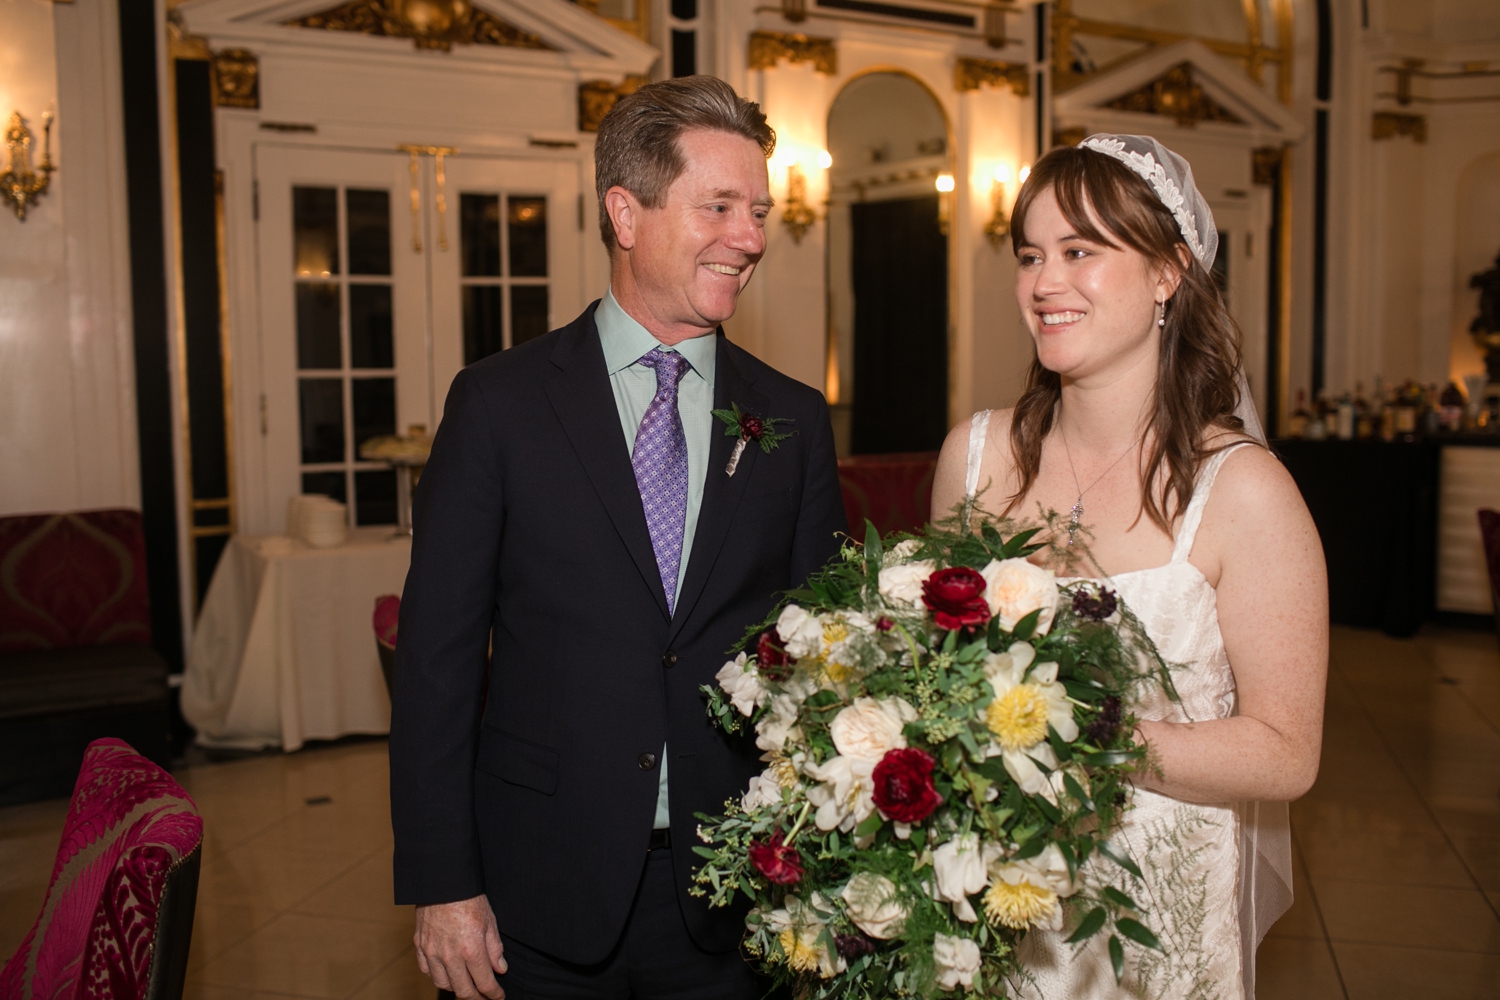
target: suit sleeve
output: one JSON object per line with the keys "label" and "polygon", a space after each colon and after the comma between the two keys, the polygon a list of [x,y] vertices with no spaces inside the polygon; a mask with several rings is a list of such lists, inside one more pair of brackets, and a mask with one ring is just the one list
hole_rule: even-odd
{"label": "suit sleeve", "polygon": [[499,548],[504,516],[499,461],[493,435],[493,420],[480,386],[470,371],[461,371],[451,386],[441,424],[415,494],[412,557],[400,608],[389,749],[396,903],[420,905],[455,901],[479,895],[485,890],[473,802],[473,770],[485,689],[489,636],[497,597]]}
{"label": "suit sleeve", "polygon": [[838,533],[848,531],[847,517],[839,481],[836,454],[828,407],[822,395],[818,393],[815,413],[807,428],[807,460],[800,512],[793,544],[791,585],[797,587],[838,552],[840,544]]}

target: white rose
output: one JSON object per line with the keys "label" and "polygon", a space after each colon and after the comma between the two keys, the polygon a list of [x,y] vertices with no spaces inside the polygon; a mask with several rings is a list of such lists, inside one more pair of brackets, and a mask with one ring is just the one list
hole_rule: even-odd
{"label": "white rose", "polygon": [[905,724],[918,718],[915,709],[901,698],[878,700],[862,696],[839,712],[830,725],[830,734],[840,755],[866,761],[872,764],[878,763],[889,750],[906,747],[907,743],[902,733]]}
{"label": "white rose", "polygon": [[1009,631],[1024,617],[1034,611],[1042,609],[1035,631],[1035,635],[1045,635],[1052,625],[1059,597],[1054,571],[1036,566],[1025,559],[1013,558],[1001,561],[992,560],[980,571],[986,582],[985,596],[992,614],[999,619],[1002,628]]}
{"label": "white rose", "polygon": [[823,627],[821,622],[798,605],[789,604],[777,619],[776,631],[787,653],[796,659],[819,655],[822,647]]}
{"label": "white rose", "polygon": [[789,738],[793,738],[795,729],[796,738],[800,738],[800,730],[796,728],[798,704],[790,695],[782,693],[772,698],[770,703],[771,711],[756,724],[756,744],[759,749],[770,752],[782,752]]}
{"label": "white rose", "polygon": [[836,755],[822,765],[806,765],[803,769],[805,775],[821,783],[807,790],[808,801],[817,809],[814,816],[815,826],[826,832],[836,828],[849,833],[876,811],[873,799],[873,763]]}
{"label": "white rose", "polygon": [[850,879],[840,894],[847,905],[849,916],[860,929],[872,938],[887,940],[900,935],[910,911],[897,900],[897,886],[886,877],[872,872],[860,872]]}
{"label": "white rose", "polygon": [[760,678],[758,670],[747,665],[747,653],[742,652],[733,660],[725,663],[715,676],[719,685],[729,696],[735,707],[746,717],[752,715],[756,707],[765,703],[769,695]]}
{"label": "white rose", "polygon": [[975,974],[979,971],[981,963],[981,953],[977,943],[970,939],[938,933],[934,937],[933,956],[938,974],[938,985],[942,990],[951,991],[961,985],[966,988],[972,988]]}
{"label": "white rose", "polygon": [[1000,846],[993,843],[981,843],[977,834],[968,833],[948,841],[933,851],[932,861],[935,874],[934,898],[951,903],[956,918],[966,922],[975,922],[978,918],[968,898],[984,888],[988,881],[988,866],[1000,856]]}
{"label": "white rose", "polygon": [[916,610],[922,607],[922,585],[935,570],[935,564],[931,559],[882,567],[878,579],[878,588],[881,595],[888,603],[898,607]]}

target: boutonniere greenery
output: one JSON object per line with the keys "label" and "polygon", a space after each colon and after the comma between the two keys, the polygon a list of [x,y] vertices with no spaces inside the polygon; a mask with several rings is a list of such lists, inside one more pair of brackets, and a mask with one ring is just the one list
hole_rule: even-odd
{"label": "boutonniere greenery", "polygon": [[775,430],[777,424],[794,422],[791,418],[768,417],[758,417],[744,410],[736,403],[732,403],[730,409],[714,409],[711,414],[720,420],[725,428],[725,435],[738,438],[726,470],[726,475],[733,476],[746,446],[752,442],[759,444],[763,452],[768,453],[778,447],[781,442],[794,435],[795,431],[785,433]]}

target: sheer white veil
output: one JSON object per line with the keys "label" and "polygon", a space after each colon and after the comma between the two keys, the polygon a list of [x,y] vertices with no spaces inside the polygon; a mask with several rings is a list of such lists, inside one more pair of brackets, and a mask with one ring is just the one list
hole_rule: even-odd
{"label": "sheer white veil", "polygon": [[[1292,859],[1287,803],[1246,801],[1236,806],[1241,820],[1238,895],[1242,948],[1242,966],[1247,998],[1254,998],[1255,952],[1271,925],[1290,907],[1292,900]],[[1176,220],[1189,249],[1205,269],[1211,268],[1217,253],[1219,240],[1211,209],[1194,182],[1190,163],[1151,136],[1094,134],[1079,145],[1115,158],[1146,180]],[[1236,374],[1238,398],[1235,414],[1243,421],[1245,432],[1263,445],[1267,438],[1257,413],[1243,367]]]}

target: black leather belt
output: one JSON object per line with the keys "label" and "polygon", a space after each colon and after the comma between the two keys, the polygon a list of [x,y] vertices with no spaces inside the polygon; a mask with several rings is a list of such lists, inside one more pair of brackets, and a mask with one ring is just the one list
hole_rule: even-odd
{"label": "black leather belt", "polygon": [[670,829],[653,829],[648,844],[648,852],[665,849],[670,849],[671,845]]}

